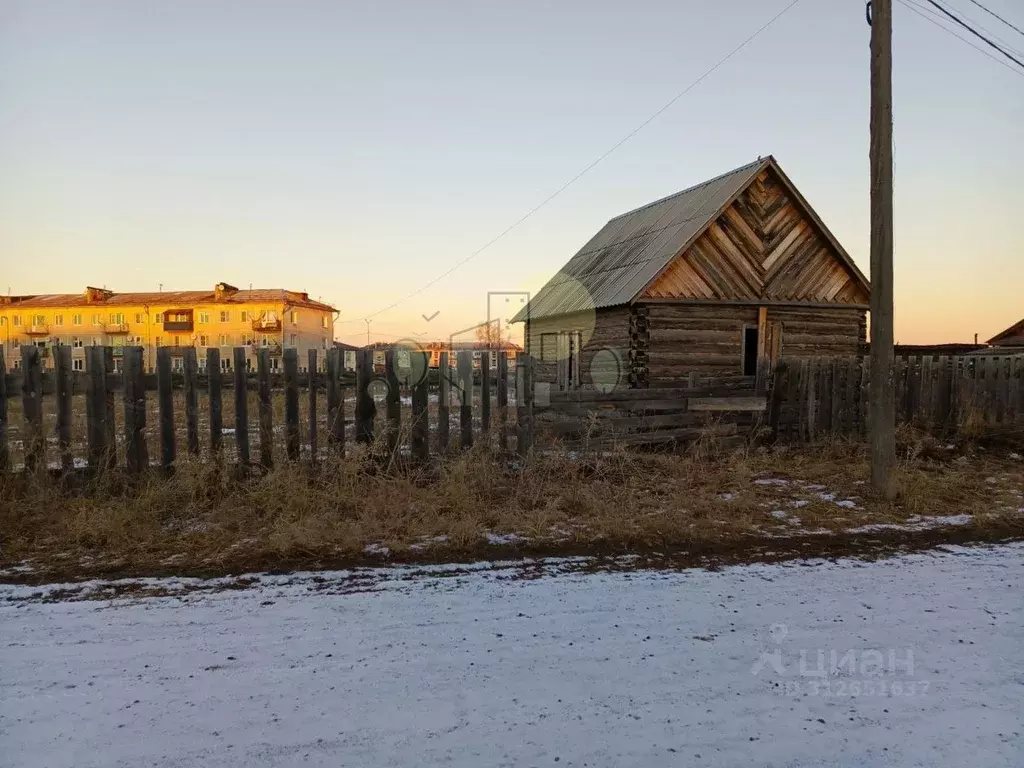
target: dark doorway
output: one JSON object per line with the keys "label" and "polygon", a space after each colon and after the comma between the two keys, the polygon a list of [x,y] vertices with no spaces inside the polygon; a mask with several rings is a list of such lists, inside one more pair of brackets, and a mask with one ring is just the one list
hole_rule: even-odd
{"label": "dark doorway", "polygon": [[757,369],[758,347],[759,337],[758,328],[756,327],[745,327],[743,339],[743,375],[748,376],[752,376],[756,375]]}

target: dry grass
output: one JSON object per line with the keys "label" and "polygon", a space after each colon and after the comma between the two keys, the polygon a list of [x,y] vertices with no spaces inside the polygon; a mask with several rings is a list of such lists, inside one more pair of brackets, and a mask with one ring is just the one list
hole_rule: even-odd
{"label": "dry grass", "polygon": [[239,481],[212,462],[182,463],[172,478],[151,477],[127,491],[121,483],[97,481],[87,495],[62,491],[46,478],[32,482],[0,480],[0,564],[32,563],[37,576],[55,577],[117,572],[206,572],[364,562],[366,545],[386,546],[396,559],[440,559],[499,554],[484,538],[489,534],[517,534],[520,549],[549,553],[740,546],[845,530],[867,524],[904,522],[916,516],[974,515],[973,528],[1024,536],[1019,508],[1024,507],[1024,462],[1006,458],[1008,451],[950,450],[906,430],[900,438],[899,495],[895,502],[871,498],[867,491],[868,467],[864,445],[839,438],[811,446],[746,449],[718,456],[713,442],[698,442],[686,455],[616,452],[578,457],[552,451],[523,462],[478,448],[426,469],[403,469],[364,450],[326,464],[314,475],[306,465],[283,465],[262,476]]}

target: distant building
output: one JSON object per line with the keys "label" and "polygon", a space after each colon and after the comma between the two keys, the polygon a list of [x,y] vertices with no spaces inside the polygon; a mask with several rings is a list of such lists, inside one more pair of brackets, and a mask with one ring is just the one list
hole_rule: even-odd
{"label": "distant building", "polygon": [[[171,347],[175,368],[181,366],[181,352],[187,347],[197,348],[200,367],[205,367],[207,347],[221,347],[221,367],[230,371],[233,364],[232,347],[246,347],[246,366],[255,368],[256,349],[269,348],[272,369],[281,368],[280,356],[285,346],[298,348],[300,369],[308,366],[308,349],[326,350],[333,342],[333,319],[336,311],[332,306],[310,299],[307,293],[276,289],[240,290],[226,283],[218,283],[212,291],[122,293],[91,287],[78,294],[0,296],[0,338],[9,369],[20,366],[21,346],[32,344],[43,349],[44,366],[52,368],[51,348],[57,344],[72,346],[73,369],[84,370],[85,346],[108,345],[115,348],[115,366],[120,367],[120,350],[127,346],[143,346],[147,369],[154,368],[157,347]],[[324,366],[321,352],[318,368]]]}
{"label": "distant building", "polygon": [[714,375],[754,375],[758,367],[783,358],[857,355],[865,342],[870,290],[868,281],[773,157],[769,156],[614,218],[595,234],[512,320],[525,323],[526,352],[538,360],[537,380],[555,383],[561,389],[614,386],[648,387],[680,381],[692,372]]}
{"label": "distant building", "polygon": [[[475,369],[480,369],[485,351],[489,351],[489,365],[492,370],[497,368],[497,351],[505,350],[510,370],[514,368],[517,357],[523,349],[510,341],[495,343],[484,341],[428,341],[408,344],[404,343],[397,345],[403,349],[418,349],[429,354],[429,368],[439,368],[441,352],[448,351],[452,368],[456,363],[456,353],[460,351],[472,350]],[[386,351],[396,346],[390,342],[374,342],[363,349],[373,349],[373,362],[375,371],[384,372]]]}

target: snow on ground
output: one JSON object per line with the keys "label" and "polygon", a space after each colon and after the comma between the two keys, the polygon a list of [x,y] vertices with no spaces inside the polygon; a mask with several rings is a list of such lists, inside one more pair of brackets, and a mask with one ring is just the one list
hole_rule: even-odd
{"label": "snow on ground", "polygon": [[[678,572],[552,573],[557,567],[531,571],[509,564],[496,568],[371,569],[349,572],[255,577],[250,588],[160,598],[44,603],[25,599],[26,587],[0,587],[0,669],[0,765],[25,766],[339,766],[749,766],[1018,766],[1024,763],[1024,591],[1024,544],[992,548],[959,548],[872,563],[808,561]],[[355,579],[362,589],[334,589]]]}

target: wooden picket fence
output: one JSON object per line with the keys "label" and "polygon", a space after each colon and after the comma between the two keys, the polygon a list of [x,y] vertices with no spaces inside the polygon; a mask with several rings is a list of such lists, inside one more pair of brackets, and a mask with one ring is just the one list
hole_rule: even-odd
{"label": "wooden picket fence", "polygon": [[[891,377],[895,397],[897,421],[943,437],[963,434],[1024,435],[1024,355],[970,355],[966,356],[916,356],[896,358]],[[870,357],[816,358],[780,363],[772,374],[766,424],[777,436],[812,441],[823,434],[866,435],[870,408],[868,389]]]}
{"label": "wooden picket fence", "polygon": [[[132,476],[153,465],[171,471],[179,458],[174,391],[184,392],[185,452],[191,458],[224,458],[224,433],[232,433],[237,464],[246,469],[271,468],[275,460],[272,394],[284,391],[284,449],[288,461],[297,462],[304,452],[314,465],[321,457],[317,425],[326,407],[326,451],[340,458],[345,454],[344,388],[355,389],[354,441],[380,445],[381,438],[390,455],[425,461],[431,454],[445,453],[452,445],[450,401],[457,400],[458,447],[469,448],[477,437],[499,436],[502,450],[514,436],[515,450],[525,455],[532,445],[533,360],[521,355],[516,368],[515,421],[511,418],[507,353],[498,349],[496,375],[474,371],[472,351],[458,351],[453,373],[447,352],[440,353],[440,376],[428,376],[428,354],[410,350],[408,367],[400,366],[395,351],[388,352],[384,375],[374,373],[372,350],[359,350],[354,380],[343,370],[341,349],[326,352],[326,373],[317,374],[318,350],[309,350],[308,373],[300,375],[296,348],[283,350],[283,375],[272,375],[269,350],[258,350],[255,377],[245,369],[246,349],[233,349],[233,371],[222,372],[219,348],[207,349],[206,372],[200,375],[195,348],[181,349],[183,373],[173,373],[171,349],[159,348],[155,375],[144,374],[142,347],[123,347],[122,374],[115,373],[112,347],[87,347],[85,373],[72,372],[71,347],[54,348],[54,371],[43,372],[38,347],[23,346],[20,370],[9,374],[0,349],[0,471],[13,469],[8,443],[10,427],[8,400],[21,395],[24,418],[24,470],[122,469]],[[85,378],[86,448],[84,460],[73,453],[72,400]],[[54,397],[56,408],[56,442],[60,462],[47,463],[43,405],[45,397]],[[149,459],[147,395],[156,390],[159,459]],[[258,456],[252,456],[248,392],[257,391],[256,425]],[[223,390],[233,390],[234,428],[224,429]],[[433,441],[427,393],[430,379],[437,382],[438,400],[433,426],[437,438]],[[370,388],[383,381],[384,396],[381,432],[374,427],[379,412]],[[208,439],[201,441],[199,404],[201,391],[207,404]],[[303,438],[300,428],[300,394],[304,390],[308,420]],[[411,400],[411,419],[405,430],[402,423],[402,394]],[[117,392],[122,394],[122,439],[118,439]],[[479,380],[480,398],[474,414],[474,381]],[[326,403],[321,406],[320,393],[326,393]]]}

